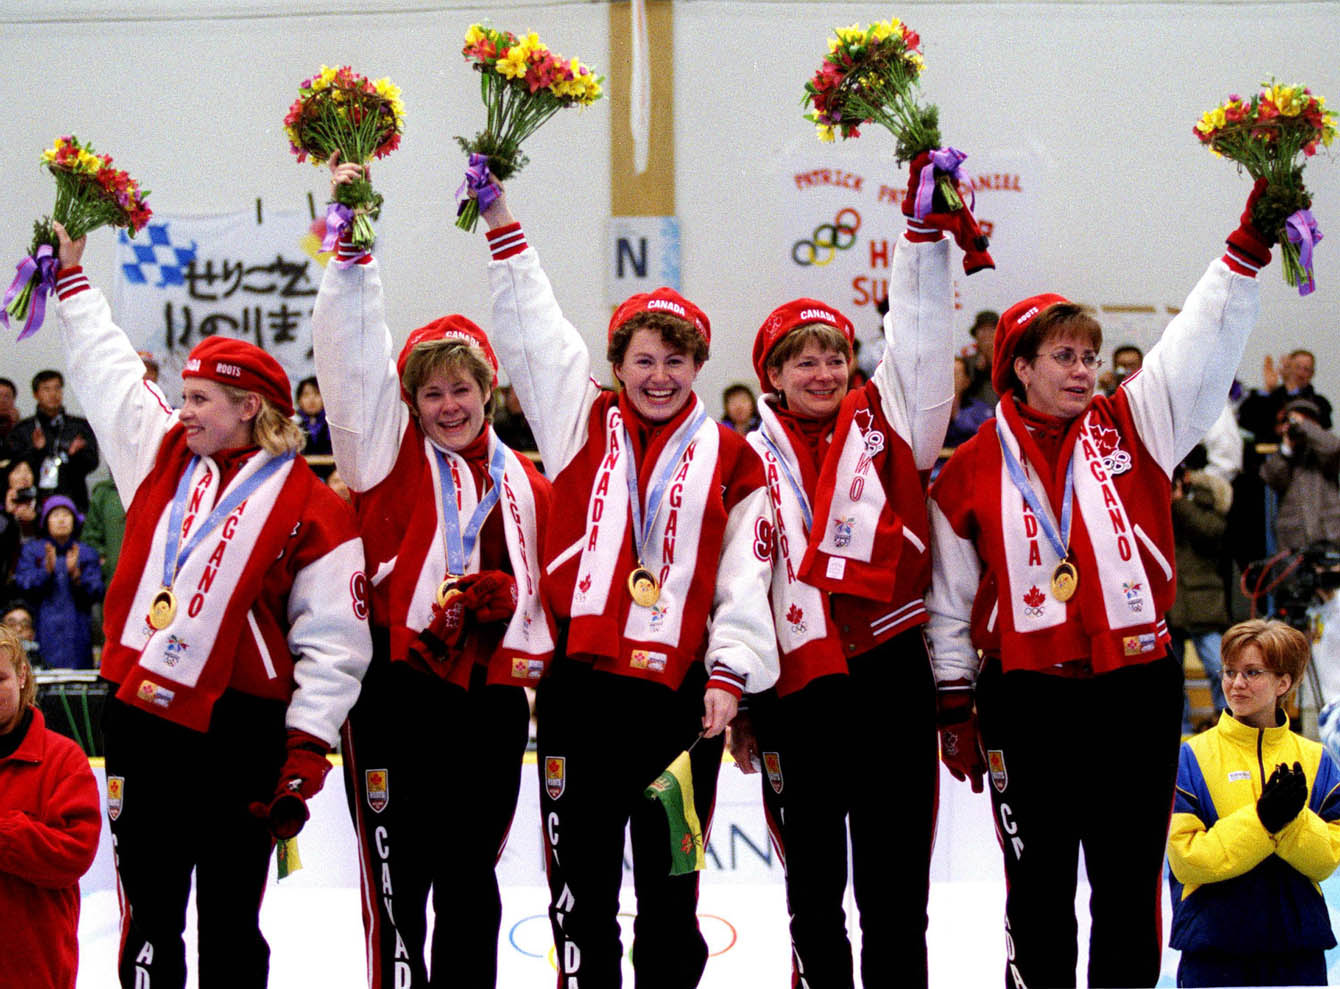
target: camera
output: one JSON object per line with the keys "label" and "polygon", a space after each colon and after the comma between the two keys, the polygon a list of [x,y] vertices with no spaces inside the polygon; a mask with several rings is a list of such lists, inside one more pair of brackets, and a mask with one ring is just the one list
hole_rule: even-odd
{"label": "camera", "polygon": [[14,501],[21,504],[35,501],[37,494],[37,490],[35,485],[15,490]]}
{"label": "camera", "polygon": [[1309,630],[1308,609],[1321,598],[1321,592],[1340,589],[1340,545],[1324,540],[1312,544],[1300,553],[1284,553],[1248,565],[1243,574],[1243,589],[1249,589],[1255,614],[1258,598],[1273,594],[1272,616],[1305,633]]}

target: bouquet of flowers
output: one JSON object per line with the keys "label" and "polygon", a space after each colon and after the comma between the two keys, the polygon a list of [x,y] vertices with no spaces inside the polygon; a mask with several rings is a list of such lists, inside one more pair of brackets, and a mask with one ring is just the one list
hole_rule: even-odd
{"label": "bouquet of flowers", "polygon": [[491,200],[487,194],[489,174],[503,182],[520,170],[529,160],[521,151],[521,144],[561,109],[573,106],[588,106],[601,97],[604,76],[597,76],[577,59],[566,60],[550,50],[533,32],[523,37],[473,23],[466,34],[462,55],[481,76],[481,98],[487,112],[485,129],[470,140],[459,136],[455,139],[470,157],[466,183],[456,195],[460,203],[456,225],[461,229],[474,230],[481,206],[476,198],[462,198],[467,186],[486,198],[485,209]]}
{"label": "bouquet of flowers", "polygon": [[[858,25],[836,29],[828,42],[829,51],[813,78],[806,83],[801,105],[813,108],[805,117],[816,124],[820,141],[833,142],[838,135],[845,139],[860,137],[860,125],[877,122],[896,137],[895,158],[900,164],[914,160],[919,154],[940,148],[937,106],[919,104],[913,95],[924,67],[919,34],[895,17],[862,28]],[[950,212],[963,206],[951,175],[939,175],[937,185]]]}
{"label": "bouquet of flowers", "polygon": [[1192,129],[1197,138],[1215,154],[1235,161],[1255,179],[1266,179],[1266,189],[1253,208],[1252,223],[1258,230],[1279,240],[1286,282],[1305,296],[1316,288],[1312,270],[1312,249],[1322,236],[1310,212],[1311,198],[1302,180],[1304,160],[1314,155],[1319,145],[1330,146],[1337,133],[1335,112],[1325,108],[1325,101],[1300,85],[1280,85],[1272,80],[1248,100],[1233,94],[1223,103],[1204,113]]}
{"label": "bouquet of flowers", "polygon": [[42,152],[40,161],[56,178],[57,194],[52,214],[35,222],[33,240],[28,254],[17,266],[17,274],[4,297],[0,320],[8,327],[10,318],[23,321],[20,341],[35,332],[43,323],[46,297],[54,288],[57,260],[55,252],[58,245],[52,222],[61,222],[72,241],[103,225],[128,228],[132,236],[144,227],[153,213],[144,200],[148,194],[124,171],[112,167],[112,156],[96,154],[91,143],[82,143],[74,136],[58,137],[51,147]]}
{"label": "bouquet of flowers", "polygon": [[[404,109],[399,90],[387,77],[373,81],[346,66],[335,68],[323,65],[319,73],[304,81],[283,123],[292,151],[300,162],[310,159],[315,166],[323,165],[338,151],[340,161],[366,165],[374,158],[382,158],[398,148],[404,124]],[[353,245],[368,250],[376,239],[370,222],[378,217],[383,198],[373,188],[366,174],[353,182],[339,184],[327,213],[327,250],[332,250],[342,228],[351,225]]]}

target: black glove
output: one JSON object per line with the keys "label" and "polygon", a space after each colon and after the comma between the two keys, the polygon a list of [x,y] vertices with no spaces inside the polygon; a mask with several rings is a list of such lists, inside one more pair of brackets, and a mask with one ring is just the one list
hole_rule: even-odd
{"label": "black glove", "polygon": [[1295,762],[1291,770],[1284,762],[1278,765],[1265,785],[1256,806],[1259,819],[1267,831],[1273,834],[1281,830],[1296,818],[1306,804],[1308,793],[1308,784],[1300,763]]}

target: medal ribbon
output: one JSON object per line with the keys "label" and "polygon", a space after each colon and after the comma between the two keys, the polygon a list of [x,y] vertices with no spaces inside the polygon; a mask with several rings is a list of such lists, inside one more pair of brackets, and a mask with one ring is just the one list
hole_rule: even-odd
{"label": "medal ribbon", "polygon": [[175,493],[169,518],[169,529],[165,551],[163,587],[170,588],[178,571],[199,543],[262,484],[294,458],[295,454],[291,451],[272,459],[230,491],[219,501],[201,524],[197,526],[189,541],[177,551],[181,541],[181,530],[193,474],[201,458],[197,455],[191,459]]}
{"label": "medal ribbon", "polygon": [[697,414],[685,431],[674,456],[656,480],[649,496],[645,524],[642,515],[637,466],[631,453],[632,445],[626,426],[621,426],[625,447],[629,452],[625,468],[630,503],[633,519],[633,536],[638,563],[643,564],[643,550],[658,514],[668,481],[677,468],[688,446],[706,418],[706,409],[700,407]]}
{"label": "medal ribbon", "polygon": [[1021,465],[1008,446],[1001,421],[997,420],[997,432],[1003,458],[1011,480],[1033,512],[1049,542],[1061,560],[1067,559],[1072,517],[1074,478],[1074,457],[1068,462],[1062,503],[1061,522],[1062,533],[1058,535],[1049,516],[1044,510],[1034,489],[1024,474]]}
{"label": "medal ribbon", "polygon": [[796,497],[800,504],[807,535],[812,528],[812,512],[807,497],[795,478],[786,460],[777,446],[765,431],[760,431],[760,435],[768,448],[777,460]]}
{"label": "medal ribbon", "polygon": [[499,441],[495,441],[495,450],[489,465],[490,490],[480,498],[463,533],[448,459],[442,451],[434,448],[439,468],[439,477],[444,519],[444,541],[449,575],[464,576],[466,565],[473,552],[478,535],[488,515],[499,499],[504,468],[506,447]]}

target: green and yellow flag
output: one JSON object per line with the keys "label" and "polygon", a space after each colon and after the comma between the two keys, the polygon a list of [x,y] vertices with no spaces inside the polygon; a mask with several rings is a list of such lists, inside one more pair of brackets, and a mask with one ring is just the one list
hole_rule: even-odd
{"label": "green and yellow flag", "polygon": [[704,842],[701,825],[696,814],[690,757],[686,749],[644,791],[645,798],[660,801],[667,815],[671,842],[671,875],[683,875],[702,870],[705,866]]}

